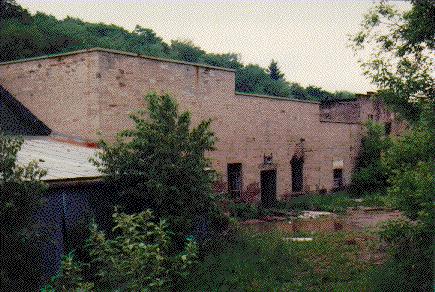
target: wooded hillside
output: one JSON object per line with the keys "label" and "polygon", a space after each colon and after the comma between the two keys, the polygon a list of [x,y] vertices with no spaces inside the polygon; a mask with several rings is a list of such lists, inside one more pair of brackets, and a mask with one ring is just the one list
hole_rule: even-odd
{"label": "wooded hillside", "polygon": [[133,31],[129,31],[119,26],[111,24],[85,22],[77,18],[68,17],[62,20],[40,12],[32,15],[13,0],[0,0],[0,62],[95,47],[99,47],[132,52],[145,55],[172,59],[234,69],[236,70],[236,91],[243,92],[325,102],[337,99],[352,99],[354,95],[348,92],[338,92],[332,93],[315,86],[309,86],[305,88],[298,84],[287,81],[276,62],[272,60],[268,68],[263,68],[255,64],[243,64],[240,60],[240,55],[233,53],[225,53],[219,54],[209,53],[187,40],[172,40],[168,44],[151,29],[137,25]]}

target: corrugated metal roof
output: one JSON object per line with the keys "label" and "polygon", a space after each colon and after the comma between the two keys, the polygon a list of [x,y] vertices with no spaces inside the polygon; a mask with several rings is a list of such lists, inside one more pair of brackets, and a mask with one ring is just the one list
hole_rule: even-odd
{"label": "corrugated metal roof", "polygon": [[101,173],[97,169],[89,160],[90,157],[94,157],[98,150],[97,149],[54,140],[54,139],[46,137],[34,137],[30,138],[26,138],[22,147],[17,156],[17,163],[23,166],[31,161],[37,161],[39,166],[47,171],[47,175],[42,179],[47,181],[56,180],[63,180],[80,179],[101,177]]}

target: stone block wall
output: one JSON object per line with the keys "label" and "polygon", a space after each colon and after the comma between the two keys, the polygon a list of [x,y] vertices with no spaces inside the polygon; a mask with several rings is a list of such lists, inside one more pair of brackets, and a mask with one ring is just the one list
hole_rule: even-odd
{"label": "stone block wall", "polygon": [[[227,69],[145,57],[132,54],[99,49],[94,49],[59,56],[0,64],[0,83],[41,120],[55,132],[94,141],[98,138],[97,132],[101,132],[103,138],[113,141],[116,133],[133,125],[127,115],[146,106],[144,96],[151,91],[169,93],[177,100],[181,111],[190,110],[194,126],[204,119],[212,119],[212,128],[217,138],[216,151],[206,154],[213,160],[213,166],[221,175],[220,189],[225,190],[227,182],[227,163],[242,163],[242,171],[244,195],[260,199],[260,172],[273,167],[277,173],[277,199],[291,196],[291,160],[299,143],[304,139],[304,165],[303,169],[304,191],[311,192],[333,189],[333,165],[342,164],[344,183],[349,183],[361,138],[361,125],[356,117],[376,109],[352,105],[345,119],[346,110],[341,105],[339,109],[329,108],[330,117],[326,118],[318,103],[255,95],[235,93],[235,72]],[[264,164],[264,156],[273,156],[271,164]],[[331,117],[331,113],[338,113],[339,118]]]}

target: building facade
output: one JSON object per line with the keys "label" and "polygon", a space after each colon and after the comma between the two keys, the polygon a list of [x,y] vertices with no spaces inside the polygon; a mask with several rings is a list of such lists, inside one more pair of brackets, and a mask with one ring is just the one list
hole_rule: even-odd
{"label": "building facade", "polygon": [[216,150],[207,154],[211,158],[214,168],[220,175],[220,180],[216,185],[216,191],[230,192],[249,200],[260,201],[267,205],[274,201],[309,192],[329,191],[349,184],[363,133],[363,124],[368,118],[384,123],[389,132],[396,133],[402,129],[401,123],[379,103],[362,96],[354,101],[321,105],[315,102],[240,93],[235,92],[235,72],[228,69],[141,56],[134,54],[97,48],[63,54],[9,62],[0,64],[0,85],[50,129],[52,135],[60,135],[91,142],[99,140],[98,132],[107,140],[113,141],[117,132],[133,126],[128,114],[146,107],[144,96],[150,92],[169,93],[177,100],[181,111],[191,111],[193,126],[205,119],[212,119],[211,127],[217,137]]}

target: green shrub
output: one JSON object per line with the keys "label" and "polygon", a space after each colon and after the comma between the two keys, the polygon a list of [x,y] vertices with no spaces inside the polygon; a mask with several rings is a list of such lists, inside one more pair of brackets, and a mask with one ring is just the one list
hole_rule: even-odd
{"label": "green shrub", "polygon": [[187,276],[190,266],[194,263],[197,253],[197,246],[192,240],[188,240],[184,250],[180,254],[172,255],[169,250],[170,240],[166,222],[162,219],[157,223],[153,222],[153,217],[151,211],[147,210],[138,214],[129,215],[115,212],[113,216],[115,224],[113,231],[114,239],[107,239],[105,234],[97,229],[96,224],[92,224],[90,237],[87,242],[87,246],[91,260],[88,270],[89,279],[85,280],[82,271],[84,264],[76,263],[70,255],[64,258],[59,274],[53,278],[51,284],[46,288],[58,291],[69,291],[94,286],[96,290],[147,291],[171,291],[183,279]]}
{"label": "green shrub", "polygon": [[433,258],[432,241],[435,234],[432,228],[419,222],[411,222],[407,220],[399,219],[385,223],[380,233],[381,239],[388,244],[388,249],[390,257],[386,263],[379,268],[375,269],[369,274],[370,284],[369,290],[376,291],[431,291],[433,280]]}
{"label": "green shrub", "polygon": [[386,196],[382,194],[375,193],[364,197],[361,202],[360,205],[368,207],[387,207],[391,204],[389,204],[387,196]]}
{"label": "green shrub", "polygon": [[71,252],[62,258],[61,268],[57,275],[53,277],[51,281],[53,285],[48,285],[42,288],[41,292],[67,291],[75,290],[86,291],[94,289],[94,284],[90,282],[85,282],[82,275],[83,273],[83,269],[86,265],[76,261],[74,258],[74,254]]}
{"label": "green shrub", "polygon": [[229,201],[228,208],[229,211],[231,216],[241,220],[245,220],[258,218],[259,214],[259,211],[256,205],[242,202],[239,202]]}
{"label": "green shrub", "polygon": [[[122,205],[127,213],[140,212],[150,207],[155,213],[157,217],[167,219],[175,236],[175,242],[183,242],[184,238],[199,229],[212,225],[222,219],[215,207],[215,203],[212,199],[212,184],[215,178],[215,173],[209,170],[210,160],[205,157],[205,152],[213,150],[215,139],[210,129],[210,120],[204,121],[194,128],[191,127],[191,117],[189,112],[184,112],[180,114],[175,100],[167,94],[161,95],[153,93],[146,96],[148,103],[148,113],[141,111],[130,116],[134,123],[134,128],[119,133],[116,143],[112,144],[101,141],[102,151],[94,161],[102,173],[107,174],[106,178],[119,188],[119,194],[113,194],[110,199],[117,201]],[[207,230],[199,230],[198,233],[207,232]]]}
{"label": "green shrub", "polygon": [[37,244],[39,240],[43,240],[32,218],[35,212],[42,203],[42,196],[47,186],[40,179],[47,173],[38,167],[37,162],[32,162],[27,165],[18,165],[16,160],[17,154],[20,150],[23,143],[23,139],[4,135],[0,130],[0,253],[1,257],[0,272],[0,287],[6,291],[23,291],[36,289],[41,274],[40,263],[38,256]]}
{"label": "green shrub", "polygon": [[387,175],[381,160],[382,153],[388,149],[391,143],[390,139],[384,135],[385,131],[382,125],[369,121],[366,125],[367,132],[362,141],[362,147],[357,160],[355,172],[352,176],[352,184],[349,190],[352,196],[361,197],[385,190],[387,183]]}
{"label": "green shrub", "polygon": [[434,157],[435,153],[435,137],[433,125],[423,121],[411,131],[393,143],[392,147],[386,152],[382,160],[389,174],[389,182],[388,195],[393,206],[404,212],[406,216],[413,220],[418,219],[432,225],[435,219],[433,209],[432,202],[435,195]]}

